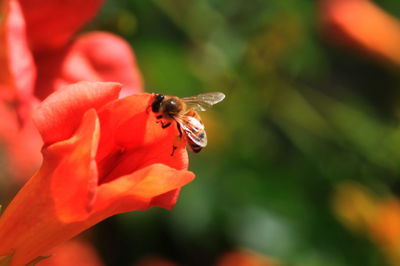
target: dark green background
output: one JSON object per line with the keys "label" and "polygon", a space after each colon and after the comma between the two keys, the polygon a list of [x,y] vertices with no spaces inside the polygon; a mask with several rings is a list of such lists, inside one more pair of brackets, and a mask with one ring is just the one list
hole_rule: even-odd
{"label": "dark green background", "polygon": [[[228,0],[183,0],[113,1],[106,2],[98,18],[87,28],[114,32],[130,42],[136,53],[139,65],[144,77],[146,91],[185,96],[208,91],[223,91],[227,98],[203,116],[209,135],[209,146],[198,155],[191,154],[189,169],[196,173],[196,180],[184,188],[176,207],[171,211],[155,208],[145,212],[136,212],[112,217],[92,229],[94,241],[107,265],[128,265],[147,255],[159,255],[183,265],[211,265],[225,252],[238,247],[251,249],[276,259],[286,265],[306,266],[335,265],[352,266],[385,265],[384,256],[367,235],[351,233],[338,219],[332,209],[332,195],[337,184],[347,180],[353,180],[380,194],[395,194],[399,191],[400,157],[399,119],[400,83],[398,68],[381,65],[363,55],[331,44],[321,35],[317,1],[307,0],[256,0],[250,1]],[[390,13],[400,16],[400,2],[396,0],[376,1]]]}

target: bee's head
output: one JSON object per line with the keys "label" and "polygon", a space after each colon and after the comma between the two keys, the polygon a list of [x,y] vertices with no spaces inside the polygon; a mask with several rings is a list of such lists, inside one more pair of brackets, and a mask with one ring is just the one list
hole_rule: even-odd
{"label": "bee's head", "polygon": [[160,109],[163,99],[164,101],[165,96],[162,94],[155,94],[153,101],[151,105],[153,113],[154,111],[155,113],[160,111]]}

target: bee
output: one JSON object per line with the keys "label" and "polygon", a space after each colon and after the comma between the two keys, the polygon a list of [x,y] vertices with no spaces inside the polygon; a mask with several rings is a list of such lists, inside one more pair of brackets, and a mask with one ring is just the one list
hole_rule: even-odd
{"label": "bee", "polygon": [[[171,125],[172,121],[176,121],[180,140],[185,137],[191,150],[196,153],[200,152],[207,144],[207,137],[204,125],[197,111],[205,111],[213,105],[222,101],[226,96],[220,92],[209,92],[188,97],[180,98],[175,96],[159,94],[155,94],[154,98],[151,104],[151,108],[154,113],[160,113],[156,117],[161,123],[161,128],[166,128]],[[171,155],[172,157],[177,147],[174,143]]]}

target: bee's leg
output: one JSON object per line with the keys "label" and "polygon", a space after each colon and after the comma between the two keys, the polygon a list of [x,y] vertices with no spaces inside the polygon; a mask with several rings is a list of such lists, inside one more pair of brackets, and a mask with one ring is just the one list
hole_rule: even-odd
{"label": "bee's leg", "polygon": [[177,151],[177,148],[181,146],[182,142],[182,138],[179,136],[175,136],[173,141],[172,150],[170,155],[173,156],[175,151],[176,149]]}
{"label": "bee's leg", "polygon": [[178,123],[177,122],[177,127],[179,134],[179,136],[176,136],[174,142],[172,149],[171,156],[173,156],[175,151],[181,143],[183,134],[181,128],[180,124]]}
{"label": "bee's leg", "polygon": [[171,124],[171,122],[169,122],[166,124],[164,124],[161,120],[161,125],[163,126],[160,126],[164,129],[170,126]]}
{"label": "bee's leg", "polygon": [[177,127],[179,134],[179,138],[182,138],[182,134],[183,136],[182,132],[181,127],[179,123],[177,123]]}
{"label": "bee's leg", "polygon": [[171,156],[173,156],[175,151],[177,148],[177,146],[173,146],[172,151],[170,155]]}
{"label": "bee's leg", "polygon": [[170,126],[171,124],[171,122],[169,122],[165,124],[164,123],[162,120],[159,119],[163,118],[163,115],[161,114],[157,116],[156,115],[156,119],[158,119],[157,123],[161,123],[161,127],[164,129]]}

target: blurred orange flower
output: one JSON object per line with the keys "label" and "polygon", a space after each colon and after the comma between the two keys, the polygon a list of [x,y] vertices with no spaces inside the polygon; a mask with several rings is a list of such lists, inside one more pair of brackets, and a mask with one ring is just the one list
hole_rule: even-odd
{"label": "blurred orange flower", "polygon": [[263,256],[252,251],[251,251],[239,249],[238,250],[234,250],[226,253],[220,257],[216,264],[216,266],[278,266],[279,264]]}
{"label": "blurred orange flower", "polygon": [[172,262],[166,259],[159,256],[148,256],[141,259],[137,262],[131,265],[134,266],[178,266],[178,264]]}
{"label": "blurred orange flower", "polygon": [[0,116],[4,119],[0,128],[0,140],[5,144],[11,160],[11,173],[22,179],[28,174],[32,174],[39,166],[41,159],[39,151],[41,144],[40,138],[30,120],[32,107],[51,93],[65,86],[82,80],[97,81],[111,81],[123,83],[122,95],[128,95],[142,90],[142,81],[140,73],[136,65],[135,57],[129,45],[123,39],[111,34],[98,32],[86,34],[74,40],[75,33],[96,14],[101,5],[102,0],[89,0],[84,2],[76,0],[57,1],[17,0],[5,0],[0,2],[0,15],[2,19],[0,23]]}
{"label": "blurred orange flower", "polygon": [[336,187],[336,191],[333,197],[333,207],[335,212],[339,218],[346,226],[355,231],[363,231],[370,226],[370,225],[374,220],[376,216],[377,200],[373,197],[371,192],[366,188],[358,183],[352,182],[343,182]]}
{"label": "blurred orange flower", "polygon": [[396,199],[387,196],[383,198],[379,198],[366,188],[359,184],[351,182],[346,182],[339,185],[334,196],[333,205],[335,212],[344,224],[355,231],[366,233],[381,249],[385,254],[388,260],[391,265],[400,265],[400,202]]}
{"label": "blurred orange flower", "polygon": [[390,261],[392,265],[400,265],[400,201],[392,199],[388,199],[380,203],[376,213],[376,217],[375,221],[371,225],[370,232],[373,238],[380,246],[386,254]]}
{"label": "blurred orange flower", "polygon": [[39,266],[102,266],[104,265],[101,260],[94,247],[90,243],[80,239],[74,239],[66,242],[51,250],[52,256],[41,261]]}
{"label": "blurred orange flower", "polygon": [[144,210],[152,206],[172,208],[176,202],[181,187],[193,180],[194,174],[185,170],[188,166],[188,156],[184,145],[179,146],[172,157],[170,154],[174,139],[179,134],[176,127],[162,128],[148,108],[153,98],[153,94],[137,94],[118,99],[121,87],[118,83],[81,82],[54,93],[45,100],[34,113],[34,120],[45,143],[42,150],[44,161],[41,168],[18,193],[0,218],[0,256],[12,255],[11,266],[24,265],[39,256],[46,255],[49,249],[69,239],[89,227],[114,214],[136,210]]}
{"label": "blurred orange flower", "polygon": [[347,45],[367,53],[381,60],[399,65],[400,63],[400,21],[389,14],[372,2],[368,0],[321,0],[321,14],[323,30],[331,40],[341,44]]}

